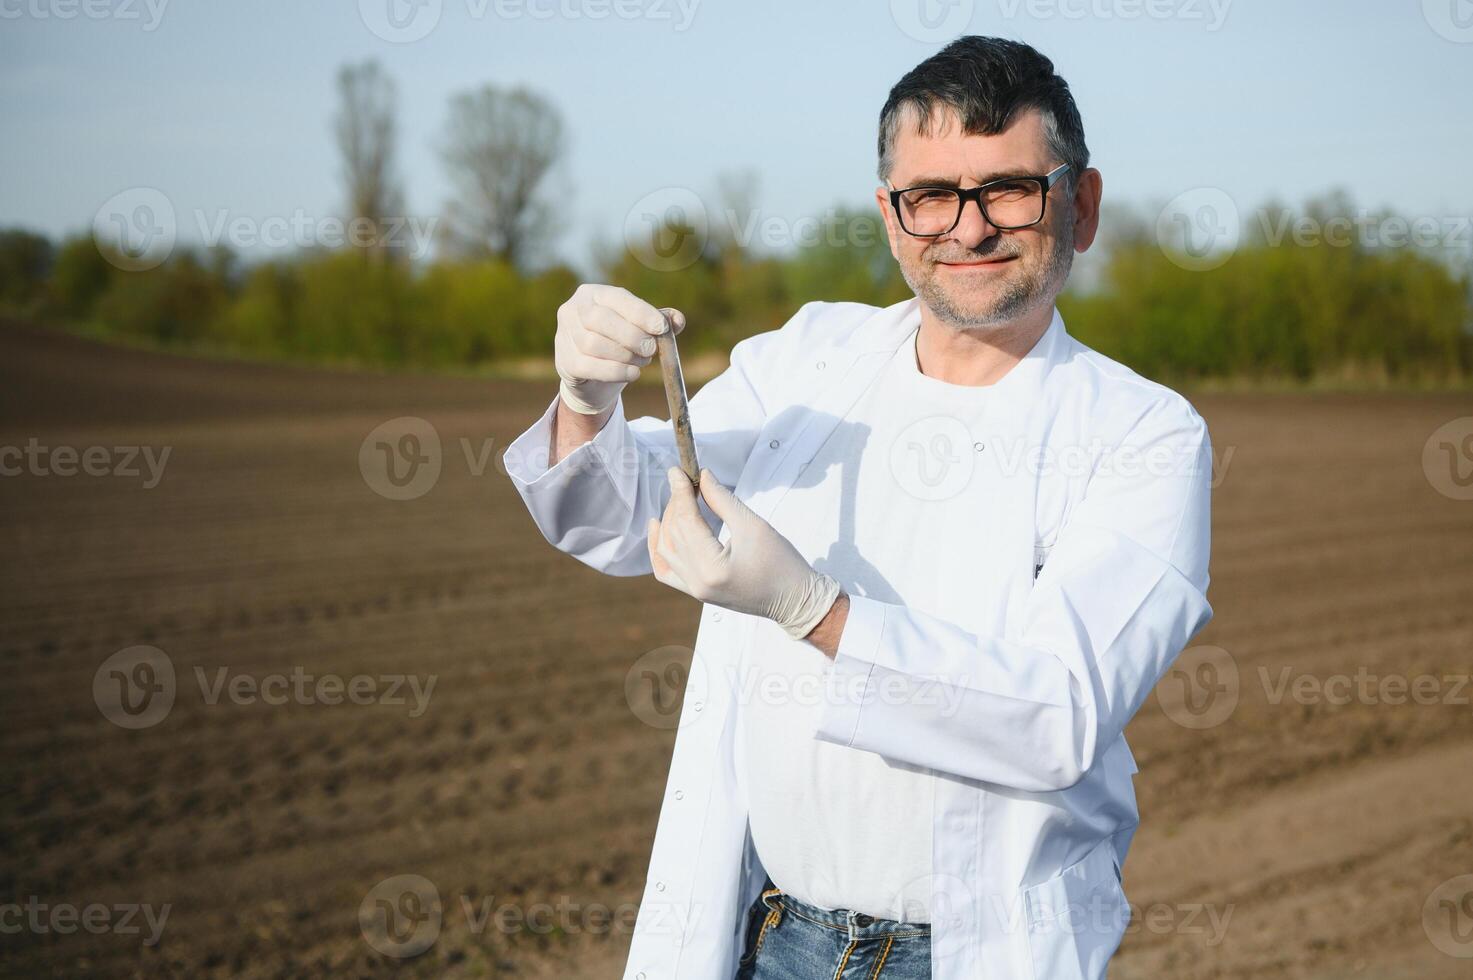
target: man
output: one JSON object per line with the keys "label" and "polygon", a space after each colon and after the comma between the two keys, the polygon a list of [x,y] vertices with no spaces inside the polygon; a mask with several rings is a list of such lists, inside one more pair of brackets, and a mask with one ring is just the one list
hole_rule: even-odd
{"label": "man", "polygon": [[1210,445],[1204,422],[1183,398],[1072,340],[1054,304],[1073,261],[1095,239],[1101,191],[1071,94],[1047,58],[1020,42],[965,36],[914,69],[895,86],[880,116],[878,205],[913,300],[882,309],[848,303],[808,303],[784,327],[736,343],[729,368],[693,396],[690,413],[703,469],[698,495],[680,471],[668,421],[624,418],[620,389],[653,359],[654,336],[685,321],[613,286],[583,285],[559,311],[555,346],[560,395],[506,453],[507,469],[543,534],[558,548],[611,575],[652,574],[705,603],[625,980],[720,978],[1100,978],[1131,917],[1119,873],[1138,819],[1123,728],[1182,649],[1207,621]]}

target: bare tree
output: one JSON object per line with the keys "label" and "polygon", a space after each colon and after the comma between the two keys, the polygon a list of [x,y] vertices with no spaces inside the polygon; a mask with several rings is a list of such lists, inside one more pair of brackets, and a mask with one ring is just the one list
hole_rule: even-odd
{"label": "bare tree", "polygon": [[725,275],[735,275],[742,264],[754,258],[753,239],[759,229],[761,218],[757,203],[759,196],[759,177],[754,169],[723,171],[717,175],[716,188],[717,213],[710,215],[710,239],[718,256]]}
{"label": "bare tree", "polygon": [[388,251],[386,219],[403,215],[403,197],[395,169],[396,119],[396,95],[394,83],[375,60],[369,60],[356,65],[343,66],[338,75],[338,86],[341,103],[335,121],[335,133],[343,164],[343,175],[347,189],[349,217],[357,226],[350,226],[349,241],[380,258]]}
{"label": "bare tree", "polygon": [[453,96],[442,154],[456,196],[446,209],[445,242],[451,249],[467,256],[497,256],[515,265],[524,267],[550,239],[559,220],[549,205],[538,198],[539,187],[562,153],[564,142],[563,120],[554,105],[536,93],[521,87],[505,90],[490,85]]}

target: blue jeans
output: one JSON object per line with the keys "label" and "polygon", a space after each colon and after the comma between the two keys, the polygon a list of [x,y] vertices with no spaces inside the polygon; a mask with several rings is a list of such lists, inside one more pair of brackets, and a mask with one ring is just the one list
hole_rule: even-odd
{"label": "blue jeans", "polygon": [[930,980],[930,932],[928,923],[897,922],[844,909],[830,910],[809,905],[781,892],[768,879],[762,892],[748,909],[744,946],[734,980]]}

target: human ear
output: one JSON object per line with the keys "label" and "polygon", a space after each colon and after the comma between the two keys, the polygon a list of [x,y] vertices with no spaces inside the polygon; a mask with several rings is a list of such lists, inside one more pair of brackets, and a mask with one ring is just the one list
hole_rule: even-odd
{"label": "human ear", "polygon": [[1074,227],[1074,247],[1077,252],[1085,252],[1092,244],[1097,234],[1100,217],[1100,206],[1102,194],[1102,176],[1099,170],[1094,168],[1087,168],[1076,182],[1072,204],[1075,216]]}

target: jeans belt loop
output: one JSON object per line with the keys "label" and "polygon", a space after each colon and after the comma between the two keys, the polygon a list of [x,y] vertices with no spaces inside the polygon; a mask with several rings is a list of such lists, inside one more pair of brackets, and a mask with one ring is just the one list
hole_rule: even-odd
{"label": "jeans belt loop", "polygon": [[769,911],[766,917],[772,928],[780,924],[783,906],[780,897],[781,891],[775,887],[762,893],[761,897],[764,905],[768,907]]}

